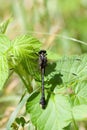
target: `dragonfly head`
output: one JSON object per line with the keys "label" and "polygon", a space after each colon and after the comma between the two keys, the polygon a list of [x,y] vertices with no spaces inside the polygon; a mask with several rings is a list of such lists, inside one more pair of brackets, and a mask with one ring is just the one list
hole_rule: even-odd
{"label": "dragonfly head", "polygon": [[46,50],[41,50],[40,49],[39,54],[46,54]]}

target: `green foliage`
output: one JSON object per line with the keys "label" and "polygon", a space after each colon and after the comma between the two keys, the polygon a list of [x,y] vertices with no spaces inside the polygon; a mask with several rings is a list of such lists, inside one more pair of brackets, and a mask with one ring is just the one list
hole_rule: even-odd
{"label": "green foliage", "polygon": [[47,106],[45,110],[43,110],[41,109],[39,104],[40,96],[42,94],[36,93],[34,93],[29,99],[27,103],[27,108],[28,113],[30,113],[33,124],[40,130],[48,130],[48,128],[51,130],[57,130],[57,129],[61,130],[65,127],[69,125],[70,123],[81,120],[86,120],[87,118],[87,95],[87,80],[86,82],[87,76],[87,55],[82,55],[84,56],[76,56],[69,58],[71,57],[64,57],[57,61],[52,64],[49,64],[47,68],[46,69],[46,80],[45,84],[46,90],[46,94]]}
{"label": "green foliage", "polygon": [[[40,73],[37,68],[38,64],[37,59],[38,61],[38,52],[40,49],[41,43],[35,38],[27,34],[22,36],[18,36],[18,37],[11,41],[8,37],[3,34],[0,34],[0,64],[1,62],[0,71],[0,90],[3,87],[10,73],[10,69],[13,69],[13,72],[16,72],[19,76],[27,89],[28,92],[31,93],[29,97],[25,95],[23,99],[21,99],[21,101],[17,109],[13,114],[9,120],[8,125],[7,123],[7,128],[8,130],[11,126],[13,127],[17,127],[21,125],[23,127],[25,126],[26,122],[22,117],[16,119],[16,125],[15,122],[14,123],[17,113],[24,104],[26,100],[26,109],[29,114],[30,114],[32,123],[33,123],[38,130],[48,130],[48,129],[52,130],[56,129],[63,130],[68,127],[72,123],[73,123],[76,130],[78,129],[75,122],[78,121],[87,120],[86,110],[87,106],[87,80],[86,82],[87,76],[87,54],[80,56],[74,56],[68,57],[66,56],[58,59],[57,61],[57,55],[52,53],[48,52],[48,59],[52,60],[53,61],[49,62],[47,67],[46,69],[45,84],[46,104],[47,102],[46,107],[44,111],[39,105],[41,94],[39,91],[33,91],[33,86],[32,88],[31,82],[34,78],[36,80],[36,84],[39,85],[38,78],[40,82]],[[55,57],[56,61],[51,59]]]}
{"label": "green foliage", "polygon": [[8,63],[6,51],[7,53],[7,51],[10,47],[10,41],[4,34],[0,34],[0,88],[1,90],[3,86],[7,78],[8,78],[9,72]]}
{"label": "green foliage", "polygon": [[0,27],[0,91],[2,89],[5,83],[5,82],[9,75],[9,70],[7,56],[8,52],[7,52],[9,49],[11,45],[11,43],[9,39],[8,40],[7,36],[6,36],[2,33],[6,33],[5,32],[9,23],[9,18],[8,20],[1,24]]}
{"label": "green foliage", "polygon": [[19,126],[21,124],[23,128],[26,123],[25,119],[23,118],[25,117],[19,117],[21,118],[16,118],[16,120],[15,120]]}
{"label": "green foliage", "polygon": [[71,4],[69,0],[65,0],[63,1],[59,0],[59,3],[61,7],[62,12],[66,14],[70,13],[74,11],[76,11],[79,6],[80,2],[79,0],[75,0],[71,1]]}
{"label": "green foliage", "polygon": [[[87,61],[87,54],[81,56],[61,57],[58,55],[63,54],[61,55],[81,54],[87,51],[87,46],[83,46],[86,45],[87,38],[86,33],[87,35],[87,14],[86,16],[87,8],[87,0],[72,0],[74,1],[66,0],[43,0],[42,2],[39,0],[30,1],[26,0],[18,0],[20,1],[14,0],[15,1],[9,0],[10,1],[0,0],[0,19],[4,19],[12,14],[15,19],[8,30],[7,34],[12,38],[22,33],[28,32],[31,34],[37,34],[37,36],[41,38],[41,41],[45,41],[43,47],[47,48],[48,65],[46,69],[45,84],[45,88],[46,100],[47,104],[46,109],[42,110],[39,104],[41,96],[39,89],[41,86],[41,81],[40,72],[38,69],[38,52],[40,48],[41,44],[37,39],[28,34],[20,36],[11,41],[4,33],[5,33],[9,23],[10,19],[6,20],[5,22],[0,25],[0,90],[6,85],[7,81],[13,72],[17,73],[24,84],[26,90],[27,87],[28,94],[23,97],[15,110],[10,117],[8,122],[7,129],[10,130],[10,127],[13,125],[14,130],[18,129],[20,124],[23,128],[26,124],[23,118],[16,118],[20,110],[26,102],[26,110],[29,114],[30,123],[31,121],[35,127],[35,129],[40,130],[51,130],[76,130],[80,129],[77,121],[87,121]],[[38,91],[36,88],[34,87],[38,87]]]}
{"label": "green foliage", "polygon": [[[28,96],[26,97],[25,95],[25,100],[21,100],[21,102],[18,107],[16,113],[12,115],[8,123],[7,128],[9,129],[12,123],[13,123],[13,127],[16,125],[17,128],[19,124],[23,127],[25,126],[26,122],[23,118],[17,118],[17,126],[14,122],[17,114],[21,107],[21,103],[22,103],[22,107],[26,100],[27,103],[26,105],[26,109],[28,113],[30,113],[32,123],[40,130],[49,130],[47,129],[54,130],[58,130],[56,129],[62,130],[69,126],[72,122],[74,125],[75,129],[77,129],[76,124],[75,126],[75,121],[79,121],[86,120],[87,118],[86,114],[87,102],[87,80],[86,82],[87,76],[87,55],[66,57],[68,56],[63,57],[57,61],[53,61],[48,63],[48,65],[46,69],[45,84],[45,88],[46,100],[47,104],[45,110],[42,109],[39,104],[41,93],[35,91],[34,93],[32,86],[31,85],[32,78],[37,79],[36,81],[37,85],[39,85],[37,80],[38,80],[40,74],[37,67],[38,54],[41,44],[37,39],[27,34],[27,35],[20,36],[18,37],[14,40],[10,41],[8,37],[1,33],[0,38],[0,51],[1,49],[0,56],[0,64],[1,62],[0,71],[1,75],[0,76],[0,88],[2,89],[10,73],[10,68],[12,68],[14,73],[15,71],[19,76],[23,82],[29,93],[31,93],[30,97],[29,98],[27,102],[26,99],[27,101]],[[49,55],[48,53],[48,59],[52,60],[52,58],[58,55],[54,55],[50,53]]]}
{"label": "green foliage", "polygon": [[41,95],[39,93],[38,95],[34,94],[33,96],[34,98],[31,97],[30,100],[28,100],[27,106],[27,110],[30,114],[31,115],[31,119],[34,125],[40,130],[48,130],[48,129],[52,130],[56,129],[54,130],[61,130],[71,122],[71,118],[72,118],[70,110],[71,110],[71,107],[69,102],[68,97],[57,94],[55,95],[56,94],[51,94],[51,95],[48,102],[47,106],[48,107],[44,110],[43,111],[39,104],[40,98]]}
{"label": "green foliage", "polygon": [[11,47],[11,43],[8,37],[3,34],[0,34],[0,53],[3,53],[1,54],[6,55],[6,52],[8,55],[8,52],[7,52],[10,48]]}
{"label": "green foliage", "polygon": [[[3,86],[10,73],[9,74],[9,69],[11,68],[15,69],[13,70],[18,73],[20,77],[20,73],[22,74],[23,71],[23,74],[22,76],[26,75],[24,76],[28,77],[26,76],[30,74],[32,75],[32,71],[29,66],[30,66],[30,64],[33,69],[37,69],[36,68],[35,64],[36,65],[35,61],[37,57],[37,55],[36,55],[38,52],[41,45],[39,41],[35,38],[27,34],[27,35],[20,36],[15,39],[16,40],[10,41],[8,37],[3,34],[0,34],[0,66],[1,64],[0,69],[0,88],[1,90]],[[19,68],[17,67],[20,66]]]}
{"label": "green foliage", "polygon": [[4,34],[5,33],[9,23],[10,23],[10,19],[7,20],[0,25],[0,34]]}
{"label": "green foliage", "polygon": [[0,90],[1,90],[5,82],[8,77],[9,71],[8,66],[8,62],[5,56],[1,54],[0,57]]}
{"label": "green foliage", "polygon": [[[12,69],[12,71],[17,73],[27,89],[28,93],[30,94],[28,99],[28,95],[25,95],[21,100],[17,108],[9,120],[7,125],[7,129],[9,130],[11,126],[16,128],[17,130],[20,125],[24,128],[25,124],[27,123],[23,117],[19,118],[16,118],[17,115],[22,106],[26,103],[26,111],[30,114],[32,123],[33,123],[35,127],[39,130],[49,130],[47,129],[54,130],[61,130],[70,129],[71,124],[72,122],[75,129],[76,130],[78,130],[78,127],[76,126],[76,122],[79,121],[87,120],[87,80],[86,82],[87,76],[87,54],[79,56],[74,56],[68,57],[66,56],[58,59],[57,61],[57,54],[54,53],[50,51],[48,51],[48,58],[49,60],[47,68],[46,67],[45,84],[46,106],[47,107],[43,110],[40,106],[39,102],[40,102],[41,93],[40,92],[36,90],[36,91],[33,90],[33,86],[31,84],[32,80],[34,79],[38,87],[40,85],[38,81],[40,81],[40,73],[38,70],[38,61],[37,63],[38,57],[38,51],[40,50],[41,44],[37,39],[28,34],[16,37],[15,39],[11,41],[7,36],[3,34],[6,28],[5,28],[0,35],[0,89],[2,89],[7,80],[8,79],[11,72],[10,69]],[[2,28],[7,27],[7,22],[6,25],[3,24]]]}
{"label": "green foliage", "polygon": [[13,55],[18,58],[20,57],[20,59],[27,57],[32,58],[33,58],[35,57],[31,54],[35,51],[37,53],[39,49],[37,48],[40,48],[40,42],[36,39],[33,37],[28,35],[28,34],[26,35],[21,36],[17,37],[14,41],[13,39],[12,45],[13,43]]}
{"label": "green foliage", "polygon": [[23,75],[24,75],[24,71],[30,75],[35,75],[35,71],[37,71],[37,63],[38,55],[37,57],[39,49],[41,45],[41,43],[35,38],[27,34],[27,35],[22,36],[18,37],[14,40],[12,42],[13,45],[12,54],[14,57],[13,56],[15,63],[16,61],[16,65],[19,63],[21,71],[19,72],[16,66],[13,67],[15,67],[15,71],[17,70],[19,73],[23,71]]}
{"label": "green foliage", "polygon": [[87,113],[86,115],[87,111],[87,105],[76,105],[78,106],[74,106],[73,109],[73,115],[74,119],[78,121],[87,120]]}

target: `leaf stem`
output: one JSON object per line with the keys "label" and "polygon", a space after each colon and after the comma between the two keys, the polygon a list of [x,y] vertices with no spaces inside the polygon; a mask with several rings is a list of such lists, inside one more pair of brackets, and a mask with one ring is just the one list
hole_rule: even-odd
{"label": "leaf stem", "polygon": [[15,71],[19,76],[26,87],[29,93],[30,93],[29,89],[29,85],[27,85],[26,81],[24,79],[21,74],[17,71]]}
{"label": "leaf stem", "polygon": [[[75,120],[73,116],[72,110],[71,112],[73,125],[74,125],[74,130],[79,130]],[[72,104],[71,99],[69,94],[68,97],[68,98],[71,105],[71,109],[72,109]]]}
{"label": "leaf stem", "polygon": [[75,130],[79,130],[75,120],[74,120],[73,116],[72,116],[74,127]]}

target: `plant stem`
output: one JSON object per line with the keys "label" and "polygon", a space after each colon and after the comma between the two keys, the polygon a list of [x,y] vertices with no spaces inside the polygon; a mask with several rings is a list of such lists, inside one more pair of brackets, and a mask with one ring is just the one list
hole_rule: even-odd
{"label": "plant stem", "polygon": [[19,76],[26,87],[29,93],[30,93],[29,89],[29,85],[27,85],[26,81],[24,79],[21,74],[17,71],[15,71]]}
{"label": "plant stem", "polygon": [[[75,130],[79,130],[75,120],[74,121],[74,117],[73,119],[74,129]],[[73,116],[72,115],[72,117],[73,117]]]}
{"label": "plant stem", "polygon": [[[75,120],[73,116],[73,112],[71,110],[72,119],[73,124],[74,126],[74,130],[79,130]],[[72,109],[72,102],[69,94],[68,97],[68,98],[71,105],[71,109]]]}

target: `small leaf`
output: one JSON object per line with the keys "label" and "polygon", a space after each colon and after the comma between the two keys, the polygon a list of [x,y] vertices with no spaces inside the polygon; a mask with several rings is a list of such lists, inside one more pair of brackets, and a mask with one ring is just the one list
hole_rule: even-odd
{"label": "small leaf", "polygon": [[23,117],[18,118],[18,116],[15,120],[17,124],[22,126],[23,128],[26,123],[25,118]]}
{"label": "small leaf", "polygon": [[47,106],[45,110],[42,110],[42,107],[41,109],[39,104],[40,100],[40,94],[35,93],[32,97],[31,96],[27,103],[27,110],[30,114],[31,116],[31,120],[34,125],[40,130],[62,130],[62,128],[66,127],[71,121],[71,117],[72,119],[70,110],[71,109],[68,99],[66,96],[58,95],[51,95],[51,96],[48,102]]}
{"label": "small leaf", "polygon": [[12,127],[8,130],[18,130],[18,125],[14,122],[11,126]]}
{"label": "small leaf", "polygon": [[9,23],[10,23],[10,19],[7,20],[0,25],[0,34],[1,34],[5,33]]}
{"label": "small leaf", "polygon": [[2,89],[6,80],[8,77],[8,70],[9,72],[8,67],[8,62],[6,57],[2,55],[0,55],[0,89]]}
{"label": "small leaf", "polygon": [[20,118],[18,116],[15,120],[18,125],[20,125]]}
{"label": "small leaf", "polygon": [[20,117],[20,122],[22,126],[23,128],[26,123],[25,118],[24,117]]}

